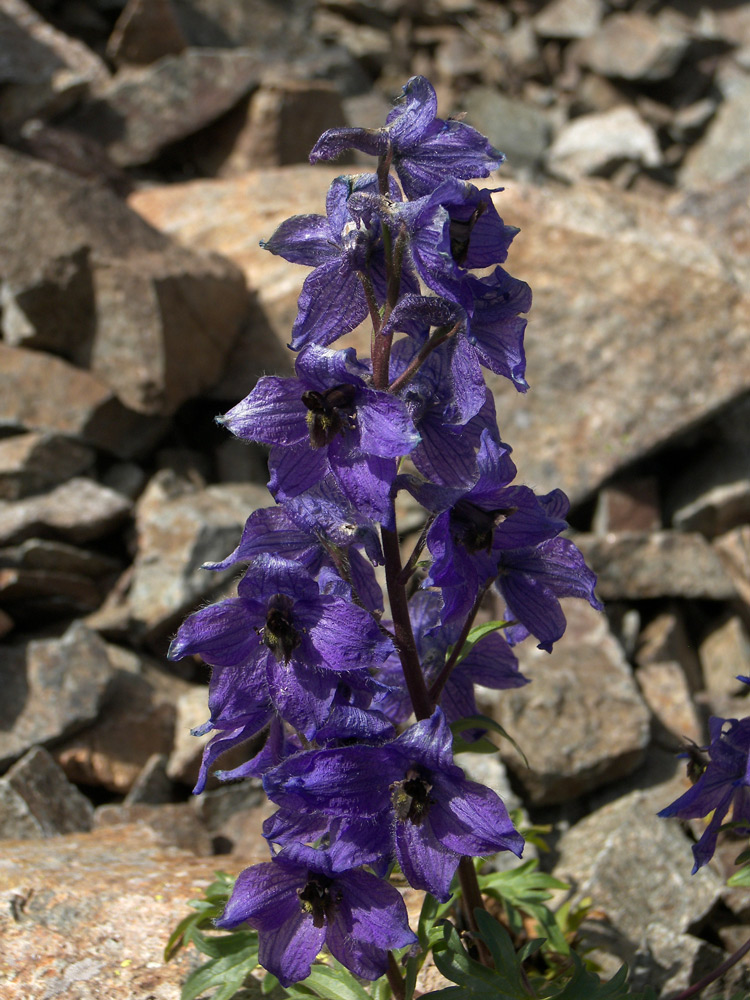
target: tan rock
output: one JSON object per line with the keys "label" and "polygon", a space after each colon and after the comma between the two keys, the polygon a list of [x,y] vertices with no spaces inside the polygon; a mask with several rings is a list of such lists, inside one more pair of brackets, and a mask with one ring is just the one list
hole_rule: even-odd
{"label": "tan rock", "polygon": [[742,620],[739,616],[734,615],[728,618],[708,635],[701,643],[699,653],[706,690],[712,695],[732,697],[747,690],[747,685],[737,679],[737,675],[750,675],[750,637]]}
{"label": "tan rock", "polygon": [[60,436],[35,432],[29,432],[0,440],[0,500],[15,500],[30,494],[43,491],[85,471],[93,464],[95,456],[91,449]]}
{"label": "tan rock", "polygon": [[[530,283],[535,297],[526,338],[530,392],[521,397],[498,377],[490,377],[504,436],[513,445],[521,479],[541,490],[561,486],[575,500],[582,500],[615,471],[672,439],[679,431],[741,396],[750,384],[750,299],[727,274],[722,237],[709,244],[694,219],[670,213],[655,201],[591,183],[564,190],[509,183],[495,200],[504,221],[522,228],[509,253],[508,270]],[[290,214],[322,213],[327,185],[342,169],[335,166],[271,168],[229,181],[199,181],[136,193],[129,203],[152,223],[185,243],[223,251],[240,263],[281,346],[287,344],[305,271],[265,252],[256,245]],[[367,334],[350,340],[367,351]]]}
{"label": "tan rock", "polygon": [[117,65],[147,65],[166,55],[176,54],[184,50],[187,44],[170,0],[128,0],[119,17],[107,44],[107,57]]}

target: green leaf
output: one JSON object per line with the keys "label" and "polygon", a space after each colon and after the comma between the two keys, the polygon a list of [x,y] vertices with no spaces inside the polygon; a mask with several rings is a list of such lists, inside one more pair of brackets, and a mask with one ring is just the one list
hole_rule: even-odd
{"label": "green leaf", "polygon": [[[455,737],[467,729],[485,729],[496,733],[511,743],[522,758],[526,767],[529,767],[528,761],[522,749],[517,743],[497,721],[485,715],[478,714],[458,720],[449,725],[454,736],[454,753],[458,752],[455,745]],[[463,746],[462,751],[467,749],[476,752],[476,744],[467,744],[462,740]],[[487,752],[481,750],[478,752]]]}
{"label": "green leaf", "polygon": [[648,987],[644,992],[634,993],[630,991],[627,982],[628,969],[625,965],[608,982],[601,982],[596,974],[587,970],[578,955],[572,952],[575,973],[561,991],[548,994],[549,1000],[656,1000],[656,993]]}
{"label": "green leaf", "polygon": [[257,965],[258,948],[257,933],[253,931],[238,931],[230,934],[215,937],[213,941],[217,944],[220,955],[211,959],[190,975],[182,987],[181,1000],[194,1000],[202,994],[211,989],[218,988],[211,1000],[230,1000],[242,986],[246,978]]}
{"label": "green leaf", "polygon": [[534,859],[526,862],[511,870],[492,873],[478,877],[480,890],[500,900],[504,905],[511,929],[517,934],[523,930],[522,913],[534,917],[547,942],[547,947],[559,954],[567,956],[571,950],[554,913],[544,904],[551,896],[551,889],[566,890],[567,884],[538,870],[538,861]]}
{"label": "green leaf", "polygon": [[746,864],[731,875],[727,880],[727,885],[730,887],[746,887],[750,886],[750,865]]}
{"label": "green leaf", "polygon": [[261,984],[261,990],[264,995],[271,993],[279,984],[278,979],[273,974],[266,972]]}
{"label": "green leaf", "polygon": [[370,1000],[370,995],[352,974],[337,962],[335,969],[325,965],[314,965],[309,976],[299,984],[311,990],[325,1000]]}
{"label": "green leaf", "polygon": [[[478,642],[491,633],[507,627],[511,624],[511,621],[504,621],[497,620],[473,627],[468,634],[457,660],[457,664],[467,657]],[[450,657],[453,647],[450,647],[446,653],[446,660]]]}
{"label": "green leaf", "polygon": [[458,988],[450,987],[430,994],[431,1000],[529,1000],[529,994],[524,984],[520,964],[509,937],[503,928],[484,911],[477,909],[475,912],[482,936],[495,959],[496,969],[488,969],[470,957],[465,950],[454,926],[448,924],[445,929],[443,949],[434,951],[434,960],[440,972],[449,980],[458,984]]}

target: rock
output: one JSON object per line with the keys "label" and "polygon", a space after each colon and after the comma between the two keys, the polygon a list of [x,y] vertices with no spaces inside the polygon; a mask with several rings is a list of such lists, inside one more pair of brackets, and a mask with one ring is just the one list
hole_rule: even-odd
{"label": "rock", "polygon": [[747,607],[750,607],[750,525],[742,525],[726,533],[715,540],[714,547],[729,576],[732,580],[741,599]]}
{"label": "rock", "polygon": [[750,638],[741,618],[734,615],[725,620],[705,637],[699,647],[700,662],[706,689],[710,695],[733,697],[747,690],[747,685],[737,679],[738,674],[747,676],[750,659]]}
{"label": "rock", "polygon": [[89,800],[72,785],[46,749],[36,746],[17,762],[0,781],[0,839],[12,838],[25,839],[54,836],[92,829],[94,812]]}
{"label": "rock", "polygon": [[610,634],[605,616],[579,601],[564,601],[568,627],[565,635],[548,655],[527,642],[517,648],[521,670],[533,682],[524,687],[502,692],[492,714],[527,754],[528,767],[507,743],[500,744],[502,757],[523,786],[527,799],[536,804],[564,802],[633,771],[641,763],[649,738],[649,716],[635,686],[630,669],[616,640]]}
{"label": "rock", "polygon": [[638,638],[638,645],[633,656],[640,667],[656,663],[673,662],[679,664],[684,674],[690,694],[703,689],[703,676],[699,659],[694,644],[687,631],[683,611],[678,603],[669,610],[657,615],[643,629]]}
{"label": "rock", "polygon": [[118,561],[107,556],[60,542],[35,538],[30,538],[14,548],[0,550],[0,564],[30,570],[48,570],[68,573],[98,581],[115,573],[121,568]]}
{"label": "rock", "polygon": [[139,804],[109,804],[98,807],[95,816],[95,825],[100,828],[105,827],[135,825],[153,830],[165,846],[186,850],[198,856],[205,856],[211,853],[211,840],[195,812],[187,802],[157,805]]}
{"label": "rock", "polygon": [[118,669],[109,685],[106,697],[100,707],[98,718],[92,725],[67,738],[55,748],[55,757],[71,781],[88,786],[102,787],[116,794],[127,794],[152,755],[166,755],[171,752],[174,736],[176,711],[175,704],[186,685],[175,677],[160,676],[153,668],[141,675]]}
{"label": "rock", "polygon": [[3,306],[2,327],[5,341],[12,346],[23,346],[51,352],[72,360],[85,356],[94,333],[95,323],[94,296],[88,247],[76,247],[58,254],[40,254],[32,272],[27,274],[17,283],[11,278],[0,285],[0,297]]}
{"label": "rock", "polygon": [[698,745],[704,744],[703,729],[699,716],[691,697],[685,674],[680,664],[674,661],[646,663],[636,671],[636,678],[644,699],[656,718],[673,738],[672,742],[676,749],[683,743],[689,740]]}
{"label": "rock", "polygon": [[[710,454],[702,454],[691,464],[691,468],[670,481],[665,496],[665,508],[673,526],[684,531],[696,531],[708,538],[714,538],[750,520],[750,441],[728,441],[717,426]],[[743,427],[745,413],[737,413],[738,427]]]}
{"label": "rock", "polygon": [[152,754],[147,761],[133,783],[123,801],[123,805],[134,805],[139,804],[158,805],[173,802],[175,795],[175,786],[169,778],[166,771],[168,758],[166,754]]}
{"label": "rock", "polygon": [[[489,184],[505,183],[495,202],[505,221],[522,229],[509,251],[508,271],[530,283],[535,298],[526,335],[527,375],[533,390],[521,397],[499,377],[488,378],[519,472],[519,478],[541,490],[562,487],[577,504],[621,468],[658,449],[742,397],[750,387],[750,300],[727,265],[739,253],[746,231],[739,216],[734,230],[737,248],[718,232],[714,243],[705,239],[704,225],[711,229],[711,203],[702,204],[699,220],[667,209],[651,198],[614,190],[610,184],[590,183],[568,188],[538,188],[492,177]],[[220,249],[243,267],[265,319],[282,345],[287,344],[305,271],[257,247],[290,214],[322,213],[325,193],[340,167],[291,167],[252,172],[239,180],[194,182],[138,192],[129,201],[136,210],[184,243]],[[336,346],[352,343],[368,352],[367,338],[352,336]],[[235,386],[234,399],[248,393],[248,376]],[[744,211],[735,191],[731,204]],[[244,340],[250,357],[252,341]]]}
{"label": "rock", "polygon": [[623,162],[632,162],[647,167],[658,167],[661,163],[661,154],[655,131],[646,124],[631,106],[621,105],[603,113],[583,115],[570,121],[563,126],[552,143],[547,156],[547,168],[554,176],[571,182],[588,175],[607,176]]}
{"label": "rock", "polygon": [[689,36],[666,18],[650,17],[643,13],[634,11],[627,13],[615,13],[608,17],[597,32],[581,43],[576,54],[580,63],[605,76],[637,81],[656,81],[668,79],[673,74],[686,52],[689,42]]}
{"label": "rock", "polygon": [[548,115],[536,106],[507,96],[487,87],[473,87],[462,101],[472,126],[488,136],[493,144],[504,152],[511,168],[539,169],[544,160],[550,142],[551,126]]}
{"label": "rock", "polygon": [[642,477],[624,480],[604,487],[599,493],[592,526],[595,534],[602,535],[612,532],[647,532],[659,530],[662,526],[659,497],[659,484],[655,477]]}
{"label": "rock", "polygon": [[[641,976],[633,985],[633,989],[647,985],[660,989],[662,997],[672,997],[679,991],[684,991],[718,968],[727,957],[720,948],[690,934],[679,934],[664,926],[659,919],[647,925],[636,961]],[[723,988],[722,992],[714,993],[716,998],[738,996],[737,989],[750,986],[750,976],[738,966],[728,974],[712,983],[712,991]]]}
{"label": "rock", "polygon": [[[0,864],[0,893],[5,901],[0,916],[7,1000],[24,1000],[44,996],[69,996],[81,1000],[97,1000],[104,992],[110,1000],[129,1000],[151,996],[160,1000],[177,1000],[195,957],[190,948],[183,951],[166,966],[162,957],[167,936],[182,918],[193,912],[187,904],[215,879],[216,858],[197,859],[189,853],[164,845],[152,828],[139,824],[104,828],[41,842],[7,841]],[[246,858],[246,864],[268,858]]]}
{"label": "rock", "polygon": [[[195,254],[177,247],[128,208],[111,192],[46,164],[0,150],[0,268],[3,306],[9,329],[28,343],[58,350],[108,384],[126,405],[148,414],[169,415],[185,400],[202,392],[217,380],[247,312],[247,289],[236,267],[214,255]],[[57,414],[52,426],[63,430],[72,421],[58,412],[60,400],[46,387],[50,399],[46,410]],[[95,390],[68,386],[69,398],[89,400]],[[34,379],[23,387],[24,398],[35,399]],[[60,322],[60,316],[81,316],[81,325]],[[98,415],[105,430],[111,415]],[[74,281],[69,272],[75,262],[79,269]],[[53,358],[35,364],[52,366]],[[118,414],[120,420],[127,420],[127,412]],[[52,383],[54,372],[44,373]],[[34,211],[28,208],[33,195]]]}
{"label": "rock", "polygon": [[4,696],[0,704],[0,768],[6,767],[35,745],[49,745],[93,722],[96,718],[114,673],[104,642],[77,621],[58,639],[33,640],[24,645],[7,645],[0,660],[0,680]]}
{"label": "rock", "polygon": [[663,530],[658,532],[637,534],[633,533],[612,534],[602,537],[591,535],[578,535],[575,539],[587,562],[597,575],[597,592],[603,600],[637,600],[670,596],[716,600],[730,600],[737,594],[735,585],[711,546],[701,535]]}
{"label": "rock", "polygon": [[631,962],[649,924],[656,921],[668,932],[681,935],[703,917],[719,899],[722,882],[708,866],[694,875],[690,874],[692,859],[689,840],[676,821],[659,818],[655,812],[664,805],[660,785],[648,792],[635,791],[593,812],[564,833],[558,844],[559,858],[553,874],[575,886],[573,902],[589,896],[603,912],[610,926],[630,947],[630,954],[617,956]]}
{"label": "rock", "polygon": [[603,15],[603,6],[600,0],[551,0],[533,19],[534,30],[541,38],[554,38],[567,39],[584,38],[593,34],[599,26]]}
{"label": "rock", "polygon": [[721,104],[705,135],[688,153],[679,175],[680,186],[689,189],[713,188],[718,184],[736,181],[742,173],[750,168],[750,139],[747,135],[746,111],[750,97],[750,82],[746,82],[725,98]]}
{"label": "rock", "polygon": [[153,479],[140,499],[136,511],[137,551],[128,599],[128,611],[137,633],[150,641],[176,627],[182,618],[200,602],[210,598],[238,574],[235,566],[220,573],[201,569],[204,562],[217,561],[229,554],[238,544],[245,521],[252,511],[262,506],[270,506],[268,490],[255,484],[223,484],[197,490],[165,471]]}
{"label": "rock", "polygon": [[3,0],[0,4],[0,50],[3,56],[0,66],[0,115],[5,129],[15,130],[27,119],[35,115],[51,116],[66,110],[94,84],[103,82],[110,76],[104,63],[81,42],[59,31],[41,18],[34,9],[22,0]]}
{"label": "rock", "polygon": [[178,54],[186,48],[187,44],[170,0],[128,0],[117,21],[107,44],[107,57],[116,65],[149,65],[164,56]]}
{"label": "rock", "polygon": [[38,624],[46,618],[89,613],[97,608],[102,600],[102,589],[89,579],[74,574],[45,570],[31,570],[4,568],[0,570],[0,599],[13,613],[16,624],[23,622]]}
{"label": "rock", "polygon": [[164,431],[164,421],[128,410],[104,382],[58,358],[35,351],[10,347],[0,342],[0,429],[18,431],[37,431],[53,435],[66,435],[124,458],[131,457],[149,448]]}
{"label": "rock", "polygon": [[321,134],[328,129],[345,125],[346,121],[340,95],[332,85],[324,81],[290,79],[286,75],[275,80],[269,75],[263,84],[249,97],[219,121],[196,135],[186,146],[187,155],[200,166],[203,173],[224,177],[241,176],[249,170],[261,167],[307,162],[310,151]]}
{"label": "rock", "polygon": [[63,120],[64,126],[97,138],[117,167],[128,167],[148,163],[170,144],[193,134],[228,110],[258,85],[265,66],[262,58],[254,52],[244,49],[230,50],[189,48],[179,54],[165,56],[149,66],[124,69],[109,82],[97,89],[96,99],[89,102]]}
{"label": "rock", "polygon": [[125,497],[89,479],[78,477],[69,480],[48,493],[0,504],[2,523],[0,530],[0,544],[7,545],[22,541],[27,538],[53,535],[71,542],[83,542],[103,537],[124,521],[131,512],[131,502]]}
{"label": "rock", "polygon": [[234,267],[214,256],[187,256],[142,253],[137,260],[103,262],[96,270],[94,281],[99,318],[90,361],[93,372],[115,390],[121,402],[137,412],[156,415],[172,414],[185,400],[202,394],[218,380],[230,349],[247,314],[247,294],[244,282]]}
{"label": "rock", "polygon": [[30,432],[0,439],[0,500],[16,500],[58,485],[64,481],[87,471],[94,464],[95,456],[91,449],[81,444],[58,435]]}
{"label": "rock", "polygon": [[290,55],[309,39],[313,6],[310,0],[290,0],[282,6],[272,3],[237,4],[234,0],[172,0],[181,25],[191,45],[213,47],[255,46],[259,52],[284,51],[291,46]]}

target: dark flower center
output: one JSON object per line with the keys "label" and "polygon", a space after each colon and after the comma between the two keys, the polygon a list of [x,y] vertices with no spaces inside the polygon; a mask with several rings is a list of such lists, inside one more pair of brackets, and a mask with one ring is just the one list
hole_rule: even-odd
{"label": "dark flower center", "polygon": [[273,653],[277,661],[287,663],[294,651],[300,643],[301,639],[300,635],[293,625],[293,610],[294,600],[287,595],[277,594],[269,602],[265,626],[262,631],[262,641]]}
{"label": "dark flower center", "polygon": [[476,207],[471,216],[466,220],[450,219],[449,229],[451,254],[455,262],[460,266],[464,264],[468,253],[472,231],[477,221],[487,208],[485,202],[480,202]]}
{"label": "dark flower center", "polygon": [[396,782],[390,785],[391,799],[397,820],[404,822],[408,821],[419,826],[428,813],[430,805],[436,801],[429,796],[433,786],[428,780],[415,769],[411,768],[407,772],[404,780]]}
{"label": "dark flower center", "polygon": [[501,508],[493,510],[485,510],[462,498],[453,508],[450,515],[451,533],[454,539],[471,553],[483,550],[490,552],[494,538],[495,528],[507,518],[515,512],[516,508]]}
{"label": "dark flower center", "polygon": [[308,872],[308,881],[303,888],[297,890],[303,912],[312,916],[314,927],[319,928],[324,926],[326,919],[330,921],[335,916],[336,906],[341,901],[342,895],[341,890],[336,888],[333,884],[333,880],[323,874]]}
{"label": "dark flower center", "polygon": [[309,411],[306,417],[311,445],[315,450],[330,443],[336,435],[352,428],[356,419],[353,404],[357,388],[348,382],[333,387],[322,393],[312,390],[305,391],[302,396],[302,402]]}

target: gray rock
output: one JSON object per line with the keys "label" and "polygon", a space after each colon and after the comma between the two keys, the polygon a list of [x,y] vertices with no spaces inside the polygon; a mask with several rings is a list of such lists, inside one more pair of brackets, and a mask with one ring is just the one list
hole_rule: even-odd
{"label": "gray rock", "polygon": [[[720,948],[690,934],[677,933],[667,927],[658,919],[646,927],[635,963],[641,974],[633,983],[633,989],[648,985],[660,990],[660,997],[668,1000],[716,970],[728,956]],[[731,982],[729,977],[722,977],[712,984],[712,991],[717,999],[722,996],[737,996],[736,988],[750,985],[750,978],[746,971],[737,973],[733,970]],[[717,993],[721,986],[725,990]]]}
{"label": "gray rock", "polygon": [[113,389],[124,404],[137,412],[156,415],[171,414],[187,399],[200,395],[219,379],[230,348],[238,335],[247,311],[247,292],[241,276],[231,265],[215,256],[189,255],[176,249],[169,255],[145,252],[136,260],[100,262],[94,276],[98,316],[96,336],[90,354],[90,368]]}
{"label": "gray rock", "polygon": [[715,540],[714,548],[733,582],[740,597],[746,606],[750,608],[750,525],[743,525],[729,531]]}
{"label": "gray rock", "polygon": [[175,702],[186,685],[173,676],[160,682],[153,669],[147,672],[139,674],[119,669],[110,683],[98,717],[92,725],[61,741],[54,751],[56,759],[71,781],[93,787],[102,787],[115,794],[127,794],[152,755],[168,755],[173,746],[176,714]]}
{"label": "gray rock", "polygon": [[550,146],[547,157],[547,169],[555,176],[568,181],[574,181],[586,175],[606,175],[623,162],[631,162],[647,167],[655,167],[661,165],[661,153],[655,132],[638,114],[631,106],[621,105],[603,113],[583,115],[568,122],[563,126]]}
{"label": "gray rock", "polygon": [[0,703],[0,768],[7,766],[35,745],[49,745],[93,722],[98,713],[114,673],[104,642],[77,621],[58,639],[35,640],[23,645],[7,645],[0,660],[0,681],[4,695]]}
{"label": "gray rock", "polygon": [[106,56],[116,65],[147,65],[164,56],[177,54],[186,48],[187,43],[179,24],[171,0],[127,0],[107,43]]}
{"label": "gray rock", "polygon": [[189,48],[179,54],[165,56],[149,66],[125,69],[96,91],[98,96],[62,121],[65,126],[97,138],[115,164],[122,167],[144,164],[152,160],[168,145],[193,134],[228,110],[258,85],[267,62],[256,53],[244,49],[230,50]]}
{"label": "gray rock", "polygon": [[677,821],[659,818],[655,813],[668,802],[661,802],[662,789],[658,786],[648,792],[635,791],[595,811],[564,833],[558,845],[560,857],[553,874],[575,885],[574,901],[589,896],[604,913],[611,927],[631,945],[631,958],[640,943],[649,924],[656,921],[673,934],[683,934],[713,907],[721,894],[722,882],[709,866],[694,875],[690,874],[692,864],[691,843]]}
{"label": "gray rock", "polygon": [[96,321],[92,274],[88,247],[75,246],[68,251],[47,253],[41,249],[29,270],[23,275],[17,274],[20,269],[16,261],[16,274],[9,277],[0,286],[0,301],[3,307],[2,326],[5,341],[12,346],[23,346],[51,352],[75,361],[85,356],[93,336]]}
{"label": "gray rock", "polygon": [[55,618],[65,614],[85,614],[97,608],[103,597],[101,587],[88,578],[74,574],[51,570],[31,570],[11,568],[0,568],[0,598],[17,621],[24,620],[38,625],[40,621],[50,616]]}
{"label": "gray rock", "polygon": [[35,746],[14,765],[0,781],[0,838],[17,838],[24,839],[54,836],[92,829],[94,811],[89,800],[70,783],[51,755],[43,747]]}
{"label": "gray rock", "polygon": [[124,805],[144,804],[157,805],[174,801],[175,795],[175,786],[168,776],[166,770],[168,758],[166,754],[152,754],[146,762],[123,800]]}
{"label": "gray rock", "polygon": [[597,577],[597,592],[603,600],[638,600],[647,598],[670,597],[699,598],[715,600],[729,600],[736,596],[736,586],[711,546],[700,534],[665,531],[650,533],[625,533],[600,537],[592,535],[578,535],[575,540]]}
{"label": "gray rock", "polygon": [[710,695],[731,697],[740,694],[747,689],[746,685],[737,679],[738,675],[747,675],[750,659],[750,637],[741,618],[732,614],[706,636],[700,644],[699,653],[705,686]]}
{"label": "gray rock", "polygon": [[608,17],[597,32],[580,44],[577,53],[578,60],[584,65],[605,76],[629,80],[648,81],[664,80],[672,75],[684,56],[689,43],[689,36],[673,22],[664,18],[650,17],[643,13],[633,11]]}
{"label": "gray rock", "polygon": [[28,570],[47,570],[68,573],[94,580],[100,580],[117,572],[121,567],[118,561],[107,556],[61,542],[34,538],[30,538],[16,547],[0,550],[0,564]]}
{"label": "gray rock", "polygon": [[136,413],[124,406],[104,382],[58,358],[40,352],[10,347],[0,342],[0,429],[16,431],[37,431],[54,435],[66,435],[124,458],[134,456],[150,447],[164,431],[164,420]]}
{"label": "gray rock", "polygon": [[528,686],[500,692],[493,715],[526,753],[528,768],[516,751],[503,742],[500,754],[519,780],[532,803],[561,803],[632,772],[642,762],[649,739],[649,717],[618,643],[609,632],[606,617],[580,601],[564,601],[568,628],[550,655],[535,648],[530,640],[517,648],[521,670],[532,681]]}
{"label": "gray rock", "polygon": [[340,95],[333,85],[325,81],[291,79],[286,75],[277,79],[268,74],[263,83],[253,94],[215,124],[201,131],[187,145],[187,155],[200,166],[202,173],[224,177],[239,176],[254,168],[307,162],[310,151],[321,134],[328,129],[345,125],[346,119]]}
{"label": "gray rock", "polygon": [[551,0],[533,19],[534,30],[541,38],[556,38],[565,39],[584,38],[593,34],[599,26],[603,15],[603,5],[601,0]]}
{"label": "gray rock", "polygon": [[[671,480],[665,492],[665,510],[673,526],[681,530],[699,532],[708,538],[713,538],[737,526],[750,520],[750,442],[728,438],[719,425],[714,436],[715,442],[709,453],[701,453],[688,470]],[[742,427],[746,416],[744,410],[737,414],[737,427]]]}
{"label": "gray rock", "polygon": [[467,122],[487,136],[494,145],[505,153],[510,168],[538,169],[541,165],[550,143],[551,127],[548,115],[538,107],[517,99],[511,98],[489,87],[475,87],[464,97],[463,106],[467,113]]}
{"label": "gray rock", "polygon": [[180,619],[200,602],[210,597],[237,575],[236,567],[218,573],[202,569],[202,563],[221,560],[237,546],[246,519],[256,508],[270,505],[266,488],[252,484],[225,484],[198,489],[179,481],[166,470],[153,479],[140,499],[136,511],[137,549],[128,601],[128,611],[137,631],[149,640],[176,627]]}
{"label": "gray rock", "polygon": [[5,128],[16,129],[28,118],[35,115],[54,115],[67,109],[93,84],[106,80],[109,74],[103,62],[81,42],[66,35],[41,18],[36,11],[22,0],[0,0],[0,115]]}
{"label": "gray rock", "polygon": [[72,542],[83,542],[103,537],[121,524],[131,512],[131,502],[125,497],[89,479],[76,476],[50,492],[19,500],[0,503],[0,545],[9,545],[31,537],[55,537]]}
{"label": "gray rock", "polygon": [[705,135],[689,152],[679,175],[680,186],[690,189],[713,188],[718,184],[736,181],[742,173],[750,168],[750,139],[747,127],[747,109],[750,98],[750,82],[745,82],[743,86],[738,86],[721,104]]}
{"label": "gray rock", "polygon": [[[113,192],[43,163],[0,149],[0,268],[4,317],[16,341],[54,349],[98,376],[100,397],[107,383],[126,405],[147,413],[169,414],[192,395],[198,395],[216,381],[248,310],[246,286],[236,267],[214,255],[196,254],[175,246],[125,206]],[[22,388],[27,402],[15,412],[42,406],[56,430],[72,425],[76,434],[81,435],[82,399],[90,408],[95,389],[69,384],[76,379],[69,375],[64,386],[53,386],[62,373],[43,370],[62,363],[57,358],[37,362],[38,374],[18,354],[8,359],[28,382]],[[97,414],[97,426],[87,427],[89,438],[109,435],[108,421],[132,422],[126,411]],[[35,381],[45,379],[46,405],[37,399],[40,388]],[[136,454],[140,443],[137,434],[129,454]],[[56,395],[63,393],[70,415]],[[69,273],[75,262],[79,270],[72,277]],[[71,323],[70,316],[81,317],[80,324]]]}
{"label": "gray rock", "polygon": [[60,484],[65,480],[87,471],[94,464],[95,456],[91,449],[81,444],[58,435],[30,432],[0,439],[0,500],[16,500]]}

